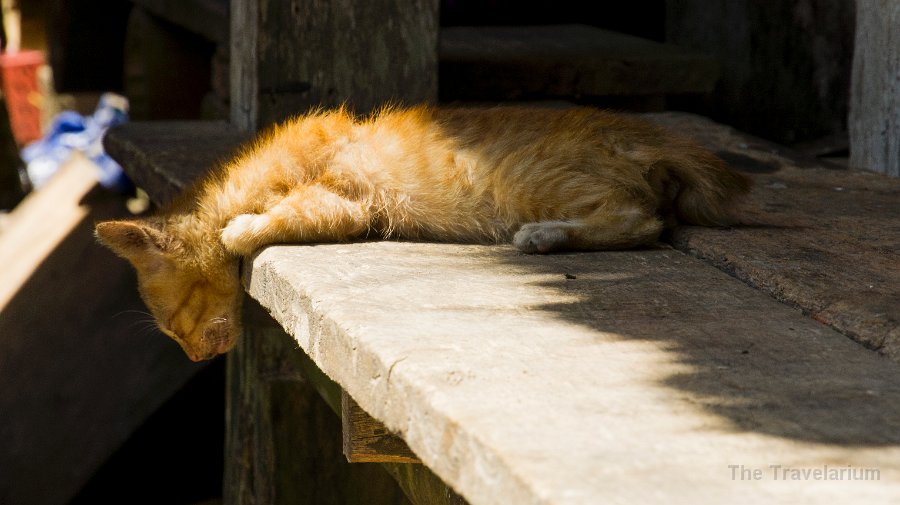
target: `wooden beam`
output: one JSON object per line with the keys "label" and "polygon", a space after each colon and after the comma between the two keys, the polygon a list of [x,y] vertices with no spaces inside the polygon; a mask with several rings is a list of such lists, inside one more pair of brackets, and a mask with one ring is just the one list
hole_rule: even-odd
{"label": "wooden beam", "polygon": [[352,463],[377,462],[404,463],[421,463],[420,459],[411,451],[403,439],[393,434],[379,421],[373,418],[354,401],[345,391],[341,389],[341,414],[343,441],[343,452],[348,461]]}
{"label": "wooden beam", "polygon": [[[341,427],[335,415],[341,412],[341,388],[331,381],[255,301],[247,299],[243,317],[245,332],[234,351],[228,355],[228,374],[226,416],[226,468],[224,495],[224,504],[289,503],[299,504],[348,503],[395,504],[406,503],[400,492],[414,505],[465,505],[465,501],[425,466],[405,463],[349,464],[341,455]],[[353,496],[362,496],[357,502],[352,502]]]}
{"label": "wooden beam", "polygon": [[[340,386],[325,375],[304,352],[298,349],[295,357],[299,372],[312,385],[334,413],[341,417],[343,453],[349,463],[421,463],[403,439],[392,433],[379,421],[371,416],[357,404]],[[277,324],[269,318],[270,324]]]}
{"label": "wooden beam", "polygon": [[341,456],[341,428],[330,406],[320,398],[317,387],[304,375],[302,361],[303,355],[294,342],[257,305],[249,299],[243,316],[245,332],[235,350],[228,357],[226,420],[226,470],[222,500],[226,504],[252,504],[289,503],[299,505],[345,504],[349,503],[407,504],[403,489],[397,486],[393,478],[376,465],[350,465]]}

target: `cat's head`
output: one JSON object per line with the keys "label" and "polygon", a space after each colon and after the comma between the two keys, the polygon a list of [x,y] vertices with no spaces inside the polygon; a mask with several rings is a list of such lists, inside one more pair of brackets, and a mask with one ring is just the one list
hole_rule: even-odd
{"label": "cat's head", "polygon": [[130,261],[137,271],[138,287],[142,298],[154,316],[161,331],[178,342],[193,361],[208,359],[232,349],[240,331],[240,308],[242,296],[236,261],[222,261],[217,264],[199,264],[185,244],[166,232],[163,223],[147,220],[101,222],[96,225],[96,234],[100,241],[119,255]]}

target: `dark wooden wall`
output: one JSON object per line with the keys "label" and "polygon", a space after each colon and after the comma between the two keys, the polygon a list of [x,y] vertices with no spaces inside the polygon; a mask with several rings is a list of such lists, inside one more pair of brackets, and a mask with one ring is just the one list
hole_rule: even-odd
{"label": "dark wooden wall", "polygon": [[292,2],[239,2],[231,5],[231,77],[232,123],[244,129],[253,130],[316,106],[337,106],[345,103],[359,112],[366,112],[386,102],[413,103],[433,101],[437,95],[437,34],[438,0],[409,0],[390,2],[358,2],[351,0],[305,0]]}
{"label": "dark wooden wall", "polygon": [[723,66],[722,78],[717,89],[709,99],[674,105],[694,109],[717,120],[765,138],[788,144],[807,141],[846,130],[846,124],[855,20],[855,2],[851,0],[668,0],[666,13],[667,41],[715,55]]}

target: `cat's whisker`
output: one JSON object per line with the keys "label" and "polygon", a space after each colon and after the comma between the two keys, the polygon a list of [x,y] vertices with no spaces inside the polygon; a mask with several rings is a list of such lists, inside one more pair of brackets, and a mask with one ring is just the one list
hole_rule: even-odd
{"label": "cat's whisker", "polygon": [[146,316],[151,318],[154,316],[148,312],[139,310],[130,309],[126,310],[123,310],[110,317],[115,318],[128,314],[136,314]]}

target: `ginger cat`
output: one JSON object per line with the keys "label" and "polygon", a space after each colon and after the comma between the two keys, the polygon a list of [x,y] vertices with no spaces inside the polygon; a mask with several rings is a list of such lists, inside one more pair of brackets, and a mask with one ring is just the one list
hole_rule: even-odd
{"label": "ginger cat", "polygon": [[238,271],[239,259],[268,244],[346,241],[366,237],[485,243],[510,242],[525,253],[546,253],[563,250],[601,250],[631,248],[656,241],[664,227],[679,222],[720,227],[732,223],[729,206],[750,188],[746,178],[729,170],[720,159],[691,142],[638,120],[587,108],[559,110],[506,107],[487,109],[388,108],[362,120],[342,110],[320,111],[292,120],[262,135],[240,155],[211,174],[161,216],[145,220],[101,222],[95,228],[100,240],[136,267],[141,294],[163,331],[177,341],[192,360],[208,359],[233,347],[240,330],[241,289]]}

